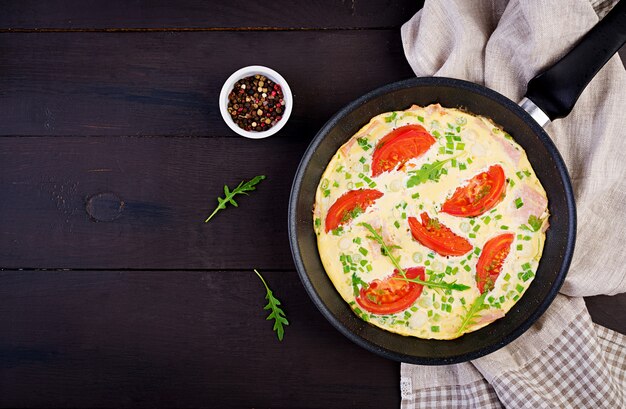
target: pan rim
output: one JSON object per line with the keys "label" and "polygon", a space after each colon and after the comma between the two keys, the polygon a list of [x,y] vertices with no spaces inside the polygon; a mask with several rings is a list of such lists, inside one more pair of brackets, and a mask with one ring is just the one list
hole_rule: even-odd
{"label": "pan rim", "polygon": [[[291,251],[298,274],[310,298],[321,313],[339,332],[358,345],[385,358],[408,363],[426,365],[444,365],[464,362],[481,357],[497,350],[519,337],[546,311],[558,293],[565,279],[573,256],[576,234],[576,209],[571,181],[565,164],[558,150],[544,129],[536,123],[532,117],[517,104],[496,91],[468,81],[444,77],[417,77],[384,85],[365,94],[348,104],[334,114],[318,131],[303,155],[293,180],[288,207],[288,228]],[[427,357],[410,355],[392,350],[376,344],[348,329],[330,310],[314,287],[306,271],[298,245],[297,230],[297,206],[303,179],[308,165],[320,144],[338,122],[367,101],[398,90],[418,86],[436,86],[456,88],[475,93],[493,100],[524,121],[541,141],[556,164],[556,173],[560,178],[564,187],[568,212],[566,245],[562,262],[555,280],[547,295],[538,304],[528,317],[498,342],[481,347],[473,351],[445,357]]]}

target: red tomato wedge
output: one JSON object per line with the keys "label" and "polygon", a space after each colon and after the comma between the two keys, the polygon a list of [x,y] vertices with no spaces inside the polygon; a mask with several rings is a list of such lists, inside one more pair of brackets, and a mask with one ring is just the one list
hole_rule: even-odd
{"label": "red tomato wedge", "polygon": [[441,211],[455,216],[468,217],[478,216],[491,209],[497,205],[504,197],[506,182],[504,171],[500,165],[493,165],[485,172],[480,173],[475,176],[464,186],[457,188],[452,196],[443,205]]}
{"label": "red tomato wedge", "polygon": [[426,152],[435,142],[435,138],[431,135],[420,125],[405,125],[394,130],[382,138],[377,144],[374,151],[372,159],[372,176],[377,176],[382,173],[395,169],[399,165],[401,166],[409,160],[420,156]]}
{"label": "red tomato wedge", "polygon": [[[392,314],[409,308],[421,294],[423,289],[423,285],[398,279],[397,277],[401,277],[398,270],[394,270],[394,274],[382,280],[375,280],[370,283],[367,288],[361,288],[359,295],[356,299],[357,303],[364,309],[369,312],[376,314]],[[407,278],[416,278],[421,280],[425,280],[425,271],[424,267],[415,267],[404,270]]]}
{"label": "red tomato wedge", "polygon": [[443,256],[459,256],[465,254],[474,248],[465,238],[457,235],[444,225],[439,222],[438,219],[431,219],[425,211],[420,215],[422,222],[420,223],[416,217],[409,217],[408,220],[412,236],[423,245]]}
{"label": "red tomato wedge", "polygon": [[383,193],[374,189],[360,189],[346,192],[331,206],[326,217],[325,224],[325,231],[328,232],[350,221],[361,213],[377,199],[383,196]]}
{"label": "red tomato wedge", "polygon": [[500,273],[504,262],[510,251],[511,245],[514,239],[514,234],[510,233],[506,233],[492,238],[485,245],[477,263],[476,272],[476,276],[477,286],[481,294],[494,288],[494,284]]}

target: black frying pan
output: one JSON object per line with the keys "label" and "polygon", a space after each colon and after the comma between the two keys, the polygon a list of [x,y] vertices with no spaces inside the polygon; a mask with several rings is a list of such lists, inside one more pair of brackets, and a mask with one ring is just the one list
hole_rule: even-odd
{"label": "black frying pan", "polygon": [[[580,94],[595,74],[626,41],[626,0],[623,0],[564,57],[555,65],[530,81],[524,100],[518,105],[500,94],[483,86],[450,78],[416,78],[387,85],[364,95],[335,114],[320,130],[306,151],[295,176],[289,204],[289,230],[291,249],[299,275],[308,293],[322,314],[342,333],[362,347],[388,358],[416,364],[450,364],[474,359],[499,349],[519,336],[533,324],[549,306],[563,283],[573,254],[576,228],[576,211],[570,179],[560,154],[542,127],[551,120],[567,116]],[[551,227],[547,231],[544,251],[534,280],[525,294],[503,318],[483,328],[454,340],[428,340],[394,334],[369,324],[357,317],[335,289],[325,272],[318,253],[312,217],[315,193],[322,174],[336,150],[373,117],[384,112],[406,109],[413,104],[425,106],[437,102],[446,107],[461,107],[473,113],[490,118],[505,129],[526,151],[528,158],[548,194]]]}

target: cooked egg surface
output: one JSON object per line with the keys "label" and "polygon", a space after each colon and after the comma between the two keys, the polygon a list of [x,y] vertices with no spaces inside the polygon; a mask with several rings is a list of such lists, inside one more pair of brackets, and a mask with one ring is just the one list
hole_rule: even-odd
{"label": "cooked egg surface", "polygon": [[[522,148],[507,134],[488,119],[438,105],[425,107],[413,106],[408,110],[385,113],[375,117],[347,141],[332,158],[321,178],[316,194],[313,218],[320,256],[327,274],[343,298],[358,316],[376,326],[402,335],[437,339],[452,339],[483,327],[505,315],[524,293],[534,278],[543,249],[548,222],[547,197]],[[397,312],[386,314],[367,311],[356,300],[362,290],[375,280],[386,280],[393,274],[395,267],[390,257],[383,252],[363,223],[371,225],[381,236],[402,268],[425,267],[425,281],[433,283],[454,283],[469,286],[464,290],[453,290],[424,286],[420,295],[411,305]],[[476,175],[487,171],[492,165],[501,165],[506,178],[504,197],[496,206],[476,217],[454,216],[440,211],[444,202]],[[372,177],[372,157],[380,140],[395,129],[410,124],[421,125],[436,141],[425,153],[391,170]],[[414,239],[408,224],[408,217],[420,218],[423,211],[472,245],[471,251],[459,256],[442,256]],[[493,287],[482,296],[477,286],[476,266],[486,242],[503,233],[513,233],[514,239]],[[375,189],[383,194],[361,212],[355,212],[345,218],[340,226],[326,233],[325,225],[329,209],[344,193],[361,189]],[[437,162],[442,170],[415,185],[416,174]]]}

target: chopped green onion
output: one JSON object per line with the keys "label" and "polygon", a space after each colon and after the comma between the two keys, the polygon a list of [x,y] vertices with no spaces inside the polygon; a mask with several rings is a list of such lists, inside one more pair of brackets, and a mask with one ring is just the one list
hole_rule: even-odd
{"label": "chopped green onion", "polygon": [[397,113],[396,112],[392,112],[392,114],[386,117],[385,118],[385,122],[387,122],[387,123],[391,122],[397,117]]}
{"label": "chopped green onion", "polygon": [[507,230],[510,228],[508,227],[509,226],[503,225],[499,227],[503,230]]}
{"label": "chopped green onion", "polygon": [[515,205],[517,209],[521,208],[524,204],[521,198],[517,198],[515,201]]}
{"label": "chopped green onion", "polygon": [[439,326],[431,326],[431,331],[434,332],[439,332],[440,328]]}

